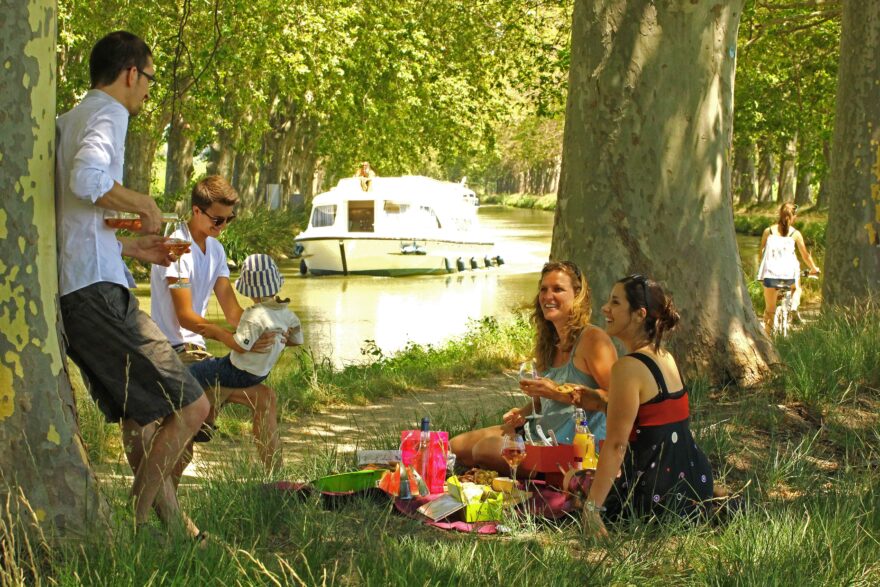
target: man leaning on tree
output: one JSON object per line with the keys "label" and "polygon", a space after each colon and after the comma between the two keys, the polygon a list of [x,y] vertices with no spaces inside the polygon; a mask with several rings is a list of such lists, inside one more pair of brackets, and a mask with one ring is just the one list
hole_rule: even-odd
{"label": "man leaning on tree", "polygon": [[[200,427],[209,410],[209,403],[197,381],[192,377],[155,323],[139,309],[137,299],[129,290],[129,278],[121,255],[166,265],[173,260],[163,237],[157,236],[161,223],[161,212],[151,197],[122,186],[125,142],[130,116],[138,114],[147,99],[156,74],[149,46],[134,34],[118,30],[96,42],[89,59],[91,88],[79,104],[57,119],[56,196],[60,277],[60,301],[67,355],[78,365],[90,393],[109,421],[121,422],[124,439],[142,437],[144,428],[152,430],[152,443],[124,442],[127,455],[135,473],[132,491],[137,526],[147,523],[153,505],[165,525],[181,524],[189,534],[200,540],[205,536],[179,509],[174,489],[168,478],[184,447]],[[104,223],[104,213],[109,210],[137,213],[141,217],[143,237],[122,238]]]}

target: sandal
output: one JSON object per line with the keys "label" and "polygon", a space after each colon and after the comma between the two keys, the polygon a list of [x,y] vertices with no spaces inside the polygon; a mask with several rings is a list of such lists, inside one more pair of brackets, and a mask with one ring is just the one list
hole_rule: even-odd
{"label": "sandal", "polygon": [[194,437],[192,441],[202,443],[211,441],[219,427],[216,423],[212,423],[204,422]]}

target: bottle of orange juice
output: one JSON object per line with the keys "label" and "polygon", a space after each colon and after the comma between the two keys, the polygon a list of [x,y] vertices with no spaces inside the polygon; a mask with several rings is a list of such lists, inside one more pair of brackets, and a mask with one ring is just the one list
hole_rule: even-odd
{"label": "bottle of orange juice", "polygon": [[575,412],[574,418],[575,424],[575,434],[572,441],[573,447],[575,468],[580,469],[584,468],[584,461],[588,454],[589,445],[591,441],[591,435],[587,423],[585,413],[583,409],[578,408]]}

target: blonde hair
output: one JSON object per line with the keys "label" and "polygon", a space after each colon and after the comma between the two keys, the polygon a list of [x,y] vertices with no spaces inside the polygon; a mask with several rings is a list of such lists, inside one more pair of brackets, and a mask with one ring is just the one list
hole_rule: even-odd
{"label": "blonde hair", "polygon": [[533,354],[537,369],[540,373],[545,371],[552,365],[555,349],[558,345],[563,350],[571,351],[584,328],[589,324],[591,316],[591,298],[589,286],[582,272],[573,262],[567,261],[546,263],[541,272],[541,282],[546,274],[556,271],[562,272],[570,278],[575,294],[572,304],[571,313],[568,320],[568,327],[565,340],[560,340],[559,335],[552,322],[544,318],[540,300],[540,289],[534,300],[534,309],[530,318],[536,332]]}

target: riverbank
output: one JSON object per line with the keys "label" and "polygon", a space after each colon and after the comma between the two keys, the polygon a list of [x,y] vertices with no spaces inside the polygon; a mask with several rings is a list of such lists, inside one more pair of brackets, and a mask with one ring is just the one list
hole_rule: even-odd
{"label": "riverbank", "polygon": [[[518,584],[578,585],[593,584],[731,584],[800,584],[819,578],[818,584],[874,585],[880,580],[880,480],[875,471],[880,462],[880,348],[880,311],[871,309],[854,318],[842,313],[826,313],[778,346],[784,362],[777,378],[758,390],[713,389],[691,381],[691,426],[719,481],[746,498],[745,513],[722,526],[703,524],[694,526],[629,524],[614,528],[607,542],[584,541],[575,519],[545,525],[511,511],[504,521],[510,533],[493,539],[439,532],[396,514],[386,503],[360,498],[338,509],[326,510],[318,499],[299,499],[263,486],[264,481],[306,479],[354,468],[350,447],[393,448],[399,440],[399,430],[413,426],[413,415],[430,410],[436,428],[455,433],[496,421],[510,399],[486,389],[507,387],[500,362],[489,377],[470,376],[466,385],[468,413],[457,413],[463,395],[434,386],[371,405],[341,409],[326,405],[322,415],[285,418],[285,438],[310,436],[308,422],[318,424],[310,452],[293,451],[276,477],[267,480],[241,438],[221,437],[199,450],[215,455],[203,476],[188,478],[180,493],[183,506],[214,537],[203,550],[182,537],[161,542],[146,532],[135,537],[127,524],[117,529],[115,541],[64,547],[45,552],[27,572],[35,579],[60,584],[289,584],[293,585]],[[127,480],[101,475],[118,518],[127,520]],[[366,383],[380,372],[360,372]],[[92,403],[80,398],[80,414]]]}
{"label": "riverbank", "polygon": [[[737,233],[750,236],[761,236],[764,229],[776,220],[779,207],[779,203],[768,203],[734,208],[734,225]],[[534,195],[530,194],[492,194],[479,196],[481,203],[502,205],[511,207],[555,211],[557,199],[555,194]],[[799,212],[798,227],[804,236],[806,244],[810,247],[824,248],[827,219],[827,210],[819,210],[812,208],[806,207]]]}

